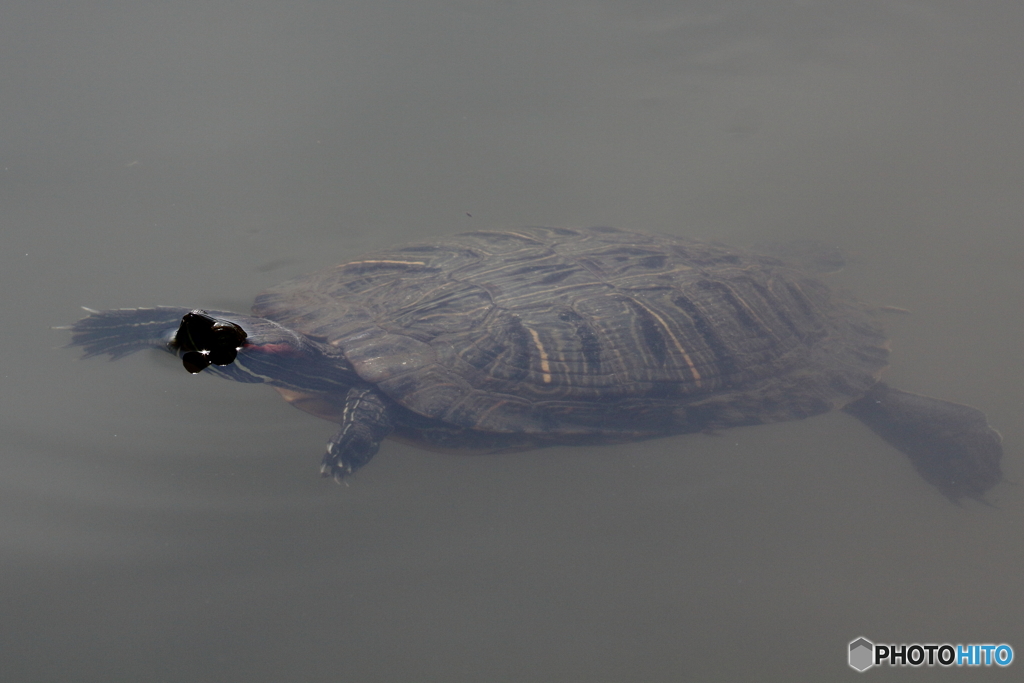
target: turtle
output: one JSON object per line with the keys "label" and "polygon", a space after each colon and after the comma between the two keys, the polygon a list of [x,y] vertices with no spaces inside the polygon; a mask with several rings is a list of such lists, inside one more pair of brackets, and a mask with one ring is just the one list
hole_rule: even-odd
{"label": "turtle", "polygon": [[94,311],[71,326],[71,345],[84,347],[83,358],[106,353],[113,360],[150,346],[177,355],[190,374],[205,371],[235,381],[270,384],[292,405],[339,425],[323,456],[321,474],[341,481],[367,464],[387,436],[435,450],[495,453],[562,445],[610,444],[800,419],[841,409],[909,457],[916,471],[949,500],[978,499],[1001,481],[1002,437],[976,408],[892,388],[880,379],[890,352],[877,310],[825,285],[816,269],[765,250],[744,250],[713,242],[606,227],[577,228],[527,227],[502,230],[483,230],[383,250],[282,283],[256,296],[250,316],[218,310],[165,307]]}

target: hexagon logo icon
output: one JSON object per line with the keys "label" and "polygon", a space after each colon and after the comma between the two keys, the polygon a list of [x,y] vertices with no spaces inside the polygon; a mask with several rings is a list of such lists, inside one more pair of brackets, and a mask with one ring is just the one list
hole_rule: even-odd
{"label": "hexagon logo icon", "polygon": [[873,654],[874,644],[863,637],[860,637],[849,643],[849,665],[857,671],[862,672],[873,666]]}

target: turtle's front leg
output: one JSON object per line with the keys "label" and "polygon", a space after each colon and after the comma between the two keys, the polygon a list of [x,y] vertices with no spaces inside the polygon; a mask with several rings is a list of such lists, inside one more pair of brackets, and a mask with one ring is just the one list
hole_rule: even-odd
{"label": "turtle's front leg", "polygon": [[333,476],[337,482],[364,466],[377,453],[380,443],[393,429],[388,407],[378,392],[371,388],[353,388],[347,392],[343,409],[340,429],[329,441],[321,469],[322,477]]}

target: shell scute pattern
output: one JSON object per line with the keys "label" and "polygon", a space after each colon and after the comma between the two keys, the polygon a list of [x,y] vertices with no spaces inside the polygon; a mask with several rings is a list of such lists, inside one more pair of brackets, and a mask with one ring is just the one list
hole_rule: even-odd
{"label": "shell scute pattern", "polygon": [[883,335],[867,314],[835,298],[825,286],[774,258],[700,242],[606,228],[581,229],[523,228],[514,231],[468,233],[432,244],[392,249],[278,286],[258,297],[254,312],[336,346],[358,373],[408,409],[455,426],[493,432],[635,433],[688,424],[747,424],[827,411],[870,387],[886,363]]}

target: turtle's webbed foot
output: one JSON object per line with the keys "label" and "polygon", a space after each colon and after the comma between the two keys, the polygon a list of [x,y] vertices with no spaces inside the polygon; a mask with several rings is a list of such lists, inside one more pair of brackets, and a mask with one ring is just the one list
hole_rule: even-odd
{"label": "turtle's webbed foot", "polygon": [[371,389],[351,389],[346,397],[342,418],[341,427],[329,442],[321,467],[321,475],[325,477],[331,476],[338,482],[350,475],[367,463],[377,452],[381,442],[393,429],[385,404],[377,392]]}
{"label": "turtle's webbed foot", "polygon": [[954,503],[966,497],[985,502],[983,495],[1002,480],[1000,462],[1002,455],[1001,437],[997,431],[988,425],[985,415],[979,410],[967,406],[897,390],[879,383],[862,398],[847,406],[844,410],[858,418],[890,444],[906,454],[919,474]]}
{"label": "turtle's webbed foot", "polygon": [[379,448],[379,441],[375,442],[367,439],[339,432],[328,444],[321,468],[321,475],[325,477],[332,476],[338,483],[345,477],[353,473],[367,463],[375,455]]}

